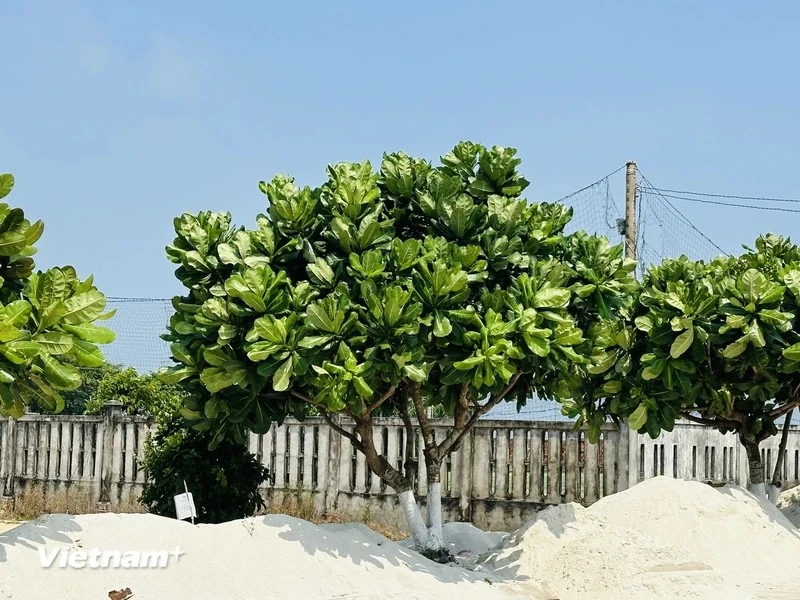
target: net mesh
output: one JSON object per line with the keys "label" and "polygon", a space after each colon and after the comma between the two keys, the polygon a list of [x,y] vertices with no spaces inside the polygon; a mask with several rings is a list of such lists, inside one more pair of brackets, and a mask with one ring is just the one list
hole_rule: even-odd
{"label": "net mesh", "polygon": [[103,347],[104,354],[109,363],[133,367],[140,373],[151,373],[162,367],[174,364],[170,358],[169,344],[159,337],[166,332],[169,319],[174,310],[169,299],[108,298],[109,309],[116,309],[116,314],[104,324],[116,333],[115,341]]}

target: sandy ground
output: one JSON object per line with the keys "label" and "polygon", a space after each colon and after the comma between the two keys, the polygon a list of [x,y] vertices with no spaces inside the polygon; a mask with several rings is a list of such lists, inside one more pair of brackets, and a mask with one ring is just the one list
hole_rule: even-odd
{"label": "sandy ground", "polygon": [[21,523],[16,522],[6,521],[0,521],[0,534],[1,534],[14,528],[18,526]]}
{"label": "sandy ground", "polygon": [[[446,524],[444,537],[460,562],[448,565],[435,564],[408,548],[357,524],[316,525],[280,514],[217,525],[193,525],[151,515],[54,515],[28,522],[0,535],[0,600],[55,598],[62,600],[106,599],[109,591],[130,587],[134,600],[194,600],[292,598],[355,600],[371,599],[536,600],[784,600],[800,597],[800,571],[795,567],[800,551],[800,533],[777,508],[736,487],[719,488],[661,477],[646,481],[625,492],[608,497],[587,508],[574,504],[551,507],[511,535],[482,532],[468,524]],[[41,555],[72,551],[89,552],[94,547],[107,550],[182,551],[163,569],[139,569],[42,567]]]}

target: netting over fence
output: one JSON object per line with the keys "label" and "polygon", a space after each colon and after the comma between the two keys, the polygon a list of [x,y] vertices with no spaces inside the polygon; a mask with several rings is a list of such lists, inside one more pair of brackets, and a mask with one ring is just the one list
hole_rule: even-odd
{"label": "netting over fence", "polygon": [[164,366],[171,366],[169,344],[159,337],[165,333],[173,309],[170,300],[164,299],[120,298],[109,298],[108,307],[117,311],[114,317],[104,324],[116,332],[116,341],[102,348],[108,362],[133,367],[141,373],[150,373]]}

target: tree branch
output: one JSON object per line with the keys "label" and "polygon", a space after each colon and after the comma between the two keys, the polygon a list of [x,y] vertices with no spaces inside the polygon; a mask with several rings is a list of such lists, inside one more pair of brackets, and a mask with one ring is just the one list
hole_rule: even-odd
{"label": "tree branch", "polygon": [[685,418],[693,422],[707,426],[714,427],[718,427],[722,425],[728,426],[732,429],[736,429],[741,424],[737,421],[725,419],[717,417],[713,419],[710,419],[693,415],[688,411],[682,411],[681,415]]}
{"label": "tree branch", "polygon": [[462,385],[459,397],[458,402],[455,408],[454,419],[454,424],[457,429],[461,429],[465,427],[468,419],[469,403],[468,397],[469,385],[465,383]]}
{"label": "tree branch", "polygon": [[458,429],[454,428],[444,441],[438,447],[439,455],[444,455],[451,451],[461,440],[469,429],[484,415],[503,400],[514,387],[523,373],[520,371],[515,374],[506,386],[499,392],[491,397],[487,402],[476,409],[462,429]]}
{"label": "tree branch", "polygon": [[365,408],[365,414],[370,415],[378,408],[387,400],[393,396],[396,390],[396,386],[391,386],[384,394],[380,396],[378,400]]}
{"label": "tree branch", "polygon": [[357,449],[364,452],[364,447],[363,445],[356,435],[344,429],[333,421],[333,420],[326,410],[321,413],[323,417],[330,427],[344,437],[350,440]]}
{"label": "tree branch", "polygon": [[426,449],[432,450],[436,450],[435,439],[433,429],[428,418],[426,409],[420,392],[420,388],[419,384],[413,384],[411,388],[411,395],[414,405],[417,418],[423,438]]}
{"label": "tree branch", "polygon": [[402,420],[405,428],[405,453],[403,467],[404,471],[404,475],[409,481],[413,481],[416,476],[417,469],[416,464],[413,458],[414,441],[413,424],[409,415],[407,394],[404,391],[401,395],[400,414]]}
{"label": "tree branch", "polygon": [[773,419],[775,419],[783,415],[792,411],[796,407],[800,406],[800,400],[797,400],[790,402],[779,408],[772,411],[769,416]]}

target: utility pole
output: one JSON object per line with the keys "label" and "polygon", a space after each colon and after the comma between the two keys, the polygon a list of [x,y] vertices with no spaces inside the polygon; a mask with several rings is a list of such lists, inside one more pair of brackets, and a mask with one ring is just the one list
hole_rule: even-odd
{"label": "utility pole", "polygon": [[625,210],[625,254],[626,258],[637,260],[637,218],[636,195],[636,163],[633,161],[628,161],[626,167],[626,197]]}
{"label": "utility pole", "polygon": [[[638,479],[638,473],[636,457],[638,456],[638,435],[630,430],[627,419],[620,423],[614,486],[616,492],[624,490],[636,484]],[[637,218],[636,195],[636,164],[633,160],[626,163],[626,195],[624,227],[619,232],[624,234],[625,257],[630,259],[637,260]]]}

